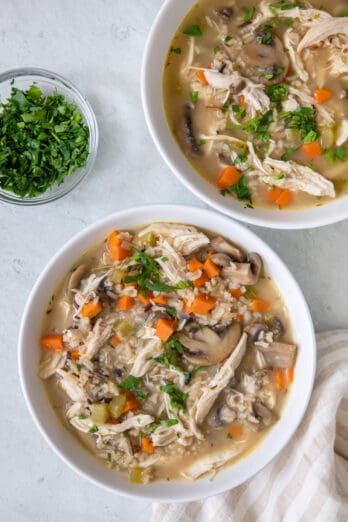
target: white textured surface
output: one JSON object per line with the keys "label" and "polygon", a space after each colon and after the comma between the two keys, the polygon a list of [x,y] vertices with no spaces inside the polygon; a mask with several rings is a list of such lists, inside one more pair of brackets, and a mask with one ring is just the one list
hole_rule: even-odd
{"label": "white textured surface", "polygon": [[[72,235],[91,222],[118,209],[141,204],[168,202],[201,205],[199,201],[180,185],[161,160],[150,139],[143,119],[139,90],[139,77],[142,52],[150,25],[161,4],[161,0],[104,0],[47,0],[43,2],[36,0],[1,0],[0,35],[1,48],[0,70],[31,65],[54,70],[74,82],[88,98],[94,108],[100,127],[101,139],[98,158],[93,173],[78,189],[58,202],[34,208],[0,205],[0,285],[2,297],[0,323],[1,364],[0,369],[1,394],[0,399],[1,422],[0,439],[0,518],[8,522],[43,521],[55,522],[71,519],[76,521],[101,522],[113,520],[140,521],[150,519],[150,506],[146,503],[126,500],[95,488],[70,471],[50,450],[37,431],[27,411],[19,388],[16,359],[16,346],[19,321],[26,298],[38,274],[55,251]],[[348,221],[337,225],[301,232],[283,232],[254,228],[284,259],[300,283],[309,302],[317,330],[348,326]]]}

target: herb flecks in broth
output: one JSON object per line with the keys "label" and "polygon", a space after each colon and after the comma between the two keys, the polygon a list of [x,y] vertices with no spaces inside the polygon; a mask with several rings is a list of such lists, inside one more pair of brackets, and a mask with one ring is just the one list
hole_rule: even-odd
{"label": "herb flecks in broth", "polygon": [[[331,8],[311,6],[307,3],[282,1],[278,2],[262,1],[249,5],[207,0],[201,0],[186,17],[175,38],[182,50],[181,56],[164,71],[164,102],[169,122],[184,152],[195,168],[212,183],[217,185],[223,195],[229,194],[252,206],[257,205],[272,208],[297,208],[316,204],[319,196],[322,204],[345,193],[348,176],[347,146],[348,134],[348,21],[343,12],[348,0],[343,0],[329,12]],[[221,187],[221,177],[226,178],[225,166],[233,166],[239,171],[239,177],[234,175],[230,185]],[[180,94],[174,89],[178,83],[181,87]]]}
{"label": "herb flecks in broth", "polygon": [[[105,242],[88,252],[56,292],[51,314],[47,316],[41,341],[42,355],[39,375],[45,380],[56,410],[64,421],[101,460],[118,471],[128,473],[131,482],[142,483],[163,479],[193,480],[233,462],[255,448],[281,415],[287,393],[291,386],[296,353],[284,304],[273,282],[264,274],[261,256],[252,252],[246,252],[223,238],[188,225],[165,223],[155,223],[136,231],[112,231]],[[249,198],[242,176],[236,184],[244,199]]]}

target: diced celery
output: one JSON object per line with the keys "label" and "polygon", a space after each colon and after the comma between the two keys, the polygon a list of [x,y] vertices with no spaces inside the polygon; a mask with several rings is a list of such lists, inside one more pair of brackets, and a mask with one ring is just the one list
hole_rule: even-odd
{"label": "diced celery", "polygon": [[122,413],[124,406],[126,402],[126,397],[123,393],[121,395],[114,397],[110,403],[108,404],[109,408],[110,416],[114,418],[119,418]]}
{"label": "diced celery", "polygon": [[134,324],[125,319],[123,320],[122,320],[116,324],[116,327],[120,333],[124,336],[131,335],[134,331]]}
{"label": "diced celery", "polygon": [[335,141],[335,137],[333,129],[329,127],[325,127],[321,132],[320,141],[322,148],[325,149],[329,148],[333,146]]}
{"label": "diced celery", "polygon": [[96,403],[91,405],[91,415],[90,417],[92,421],[96,424],[105,424],[110,415],[108,404],[98,403]]}
{"label": "diced celery", "polygon": [[125,275],[125,272],[119,269],[115,269],[112,274],[110,278],[113,284],[117,284],[121,283]]}
{"label": "diced celery", "polygon": [[286,138],[290,141],[294,141],[296,142],[301,140],[300,131],[297,129],[291,128],[289,128],[285,130]]}
{"label": "diced celery", "polygon": [[143,469],[139,467],[133,467],[135,468],[131,468],[129,474],[129,479],[131,483],[137,484],[141,484],[143,481],[143,476],[142,478],[143,473]]}
{"label": "diced celery", "polygon": [[157,241],[154,233],[150,231],[148,232],[142,236],[142,242],[147,244],[152,247],[156,246]]}
{"label": "diced celery", "polygon": [[258,292],[257,288],[250,286],[249,286],[244,294],[247,298],[253,298],[257,297],[258,293]]}

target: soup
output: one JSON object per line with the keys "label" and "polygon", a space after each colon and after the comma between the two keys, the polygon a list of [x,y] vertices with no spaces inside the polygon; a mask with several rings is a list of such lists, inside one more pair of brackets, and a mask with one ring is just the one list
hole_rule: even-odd
{"label": "soup", "polygon": [[46,381],[51,402],[63,421],[93,454],[119,472],[128,473],[131,482],[146,483],[155,480],[194,480],[206,475],[213,476],[219,469],[240,459],[257,446],[280,417],[293,379],[296,347],[293,343],[287,310],[275,284],[265,272],[261,258],[257,253],[246,252],[223,238],[189,225],[166,223],[154,223],[138,230],[111,232],[106,241],[85,253],[59,287],[48,306],[41,341],[40,377]]}
{"label": "soup", "polygon": [[164,71],[163,82],[164,106],[169,125],[182,150],[194,168],[220,191],[226,197],[231,196],[244,202],[248,207],[259,206],[271,209],[296,209],[313,206],[319,206],[347,193],[348,187],[348,17],[348,0],[342,0],[332,3],[325,0],[311,4],[307,2],[243,1],[199,0],[184,19],[172,41]]}

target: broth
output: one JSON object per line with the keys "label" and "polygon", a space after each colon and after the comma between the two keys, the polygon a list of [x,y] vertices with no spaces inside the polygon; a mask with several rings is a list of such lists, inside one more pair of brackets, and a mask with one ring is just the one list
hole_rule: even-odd
{"label": "broth", "polygon": [[[322,205],[348,193],[348,120],[348,18],[341,17],[345,24],[341,33],[333,35],[297,52],[297,45],[310,28],[325,21],[329,12],[333,17],[348,12],[348,0],[340,0],[333,5],[326,0],[311,2],[316,10],[302,8],[289,9],[295,3],[209,0],[200,0],[185,17],[172,40],[163,76],[163,102],[169,126],[183,152],[196,171],[225,195],[238,198],[250,206],[258,206],[270,209],[297,209]],[[340,66],[344,72],[338,75],[336,69]]]}

